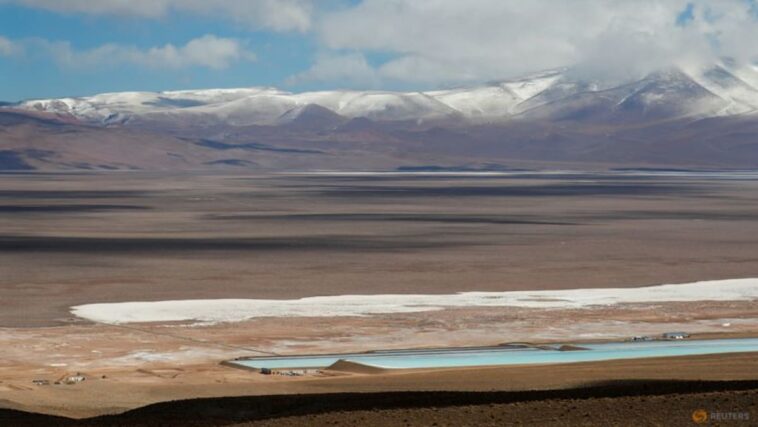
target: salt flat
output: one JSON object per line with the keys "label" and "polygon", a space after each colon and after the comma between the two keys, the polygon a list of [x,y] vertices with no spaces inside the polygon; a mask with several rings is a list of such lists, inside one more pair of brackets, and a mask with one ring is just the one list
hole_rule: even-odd
{"label": "salt flat", "polygon": [[645,303],[711,301],[758,301],[758,278],[748,278],[630,288],[609,288],[490,292],[467,292],[445,295],[351,295],[312,297],[290,300],[256,299],[216,299],[88,304],[72,307],[72,313],[79,317],[96,322],[119,324],[124,323],[185,321],[192,320],[205,323],[226,322],[236,322],[261,317],[334,317],[417,312],[437,310],[452,307],[510,307],[571,309],[622,304]]}
{"label": "salt flat", "polygon": [[[336,378],[282,379],[257,376],[220,366],[218,362],[240,356],[364,351],[383,349],[493,345],[509,342],[598,342],[682,330],[698,338],[758,336],[756,279],[758,270],[758,181],[751,174],[614,172],[564,172],[496,174],[394,174],[192,175],[149,173],[16,174],[5,176],[0,196],[0,290],[4,305],[0,315],[0,400],[46,412],[92,415],[162,400],[202,396],[352,389]],[[751,379],[755,356],[721,356],[704,365],[682,366],[676,375],[669,360],[643,371],[652,378]],[[443,385],[451,389],[494,388],[513,384],[514,370],[486,383],[460,372]],[[53,381],[72,372],[83,372],[89,380],[75,386],[36,387],[33,378]],[[615,367],[601,371],[594,365],[586,368],[596,380],[639,377],[638,366],[621,376]],[[547,387],[566,386],[552,374],[525,379],[517,387],[534,387],[536,377]],[[355,391],[378,390],[382,381],[371,378]],[[427,378],[431,387],[441,384],[436,373]],[[414,379],[404,388],[415,389],[425,380]],[[591,378],[584,373],[570,382]],[[721,360],[739,360],[727,367]]]}

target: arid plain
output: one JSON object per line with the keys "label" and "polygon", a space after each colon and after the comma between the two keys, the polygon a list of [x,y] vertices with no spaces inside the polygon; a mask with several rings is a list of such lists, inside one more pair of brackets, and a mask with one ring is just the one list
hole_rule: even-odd
{"label": "arid plain", "polygon": [[[0,406],[80,417],[117,412],[154,402],[188,397],[300,392],[405,390],[412,389],[394,373],[370,380],[356,372],[304,378],[270,378],[218,365],[223,359],[271,353],[331,352],[459,345],[493,345],[505,342],[567,342],[618,339],[684,329],[702,336],[758,336],[758,310],[753,301],[707,301],[552,309],[478,307],[354,317],[262,317],[240,322],[195,325],[191,322],[99,324],[74,316],[71,307],[94,303],[231,298],[283,300],[314,296],[396,294],[449,294],[468,291],[522,291],[594,288],[620,288],[758,276],[758,178],[753,174],[617,172],[581,173],[520,173],[502,174],[310,174],[266,175],[113,173],[5,174],[0,197],[0,290],[4,307],[0,314]],[[669,363],[619,371],[589,364],[587,381],[630,379],[637,371],[658,379],[755,380],[755,354],[738,356],[711,356],[661,374],[657,370]],[[475,375],[421,372],[427,390],[492,390],[496,382],[475,384]],[[534,378],[500,388],[549,388],[580,385],[579,378],[544,380],[536,367]],[[34,386],[32,379],[51,379],[82,371],[91,380],[72,386]]]}

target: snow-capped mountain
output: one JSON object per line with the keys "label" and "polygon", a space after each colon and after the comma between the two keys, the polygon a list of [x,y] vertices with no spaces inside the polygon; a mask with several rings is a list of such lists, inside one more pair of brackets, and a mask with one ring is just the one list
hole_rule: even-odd
{"label": "snow-capped mountain", "polygon": [[293,93],[271,88],[218,89],[158,92],[133,92],[109,93],[86,97],[26,101],[17,106],[22,109],[70,115],[89,123],[108,124],[129,124],[136,120],[155,123],[188,120],[237,126],[282,124],[295,119],[306,106],[319,106],[345,118],[364,117],[374,121],[418,121],[456,118],[476,123],[524,119],[568,119],[589,118],[600,121],[610,118],[639,120],[652,118],[707,117],[747,114],[758,112],[758,69],[754,67],[735,68],[722,64],[710,68],[695,70],[671,70],[653,73],[638,80],[612,84],[578,79],[567,69],[548,71],[516,79],[471,87],[423,92],[363,91],[343,90]]}
{"label": "snow-capped mountain", "polygon": [[342,90],[293,93],[271,88],[257,88],[108,93],[88,97],[35,100],[0,107],[0,169],[77,170],[314,170],[381,170],[425,168],[592,167],[647,167],[758,168],[758,67],[736,67],[727,61],[704,69],[669,69],[627,81],[593,80],[573,69],[558,69],[509,80],[469,87],[421,92],[363,91]]}

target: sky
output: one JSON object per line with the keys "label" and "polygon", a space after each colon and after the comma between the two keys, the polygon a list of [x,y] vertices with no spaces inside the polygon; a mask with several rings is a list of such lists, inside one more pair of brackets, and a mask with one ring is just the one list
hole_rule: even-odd
{"label": "sky", "polygon": [[294,91],[346,88],[359,89],[423,90],[479,83],[563,67],[590,79],[631,79],[666,67],[700,67],[727,58],[737,64],[755,64],[758,58],[758,0],[309,0],[0,0],[0,101],[16,101],[24,99],[90,95],[105,92],[268,86]]}

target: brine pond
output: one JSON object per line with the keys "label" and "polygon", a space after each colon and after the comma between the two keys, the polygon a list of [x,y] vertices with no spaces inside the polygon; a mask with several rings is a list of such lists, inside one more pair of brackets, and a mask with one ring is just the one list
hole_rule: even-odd
{"label": "brine pond", "polygon": [[248,368],[263,369],[311,369],[326,368],[341,360],[382,368],[393,369],[468,367],[483,366],[546,364],[602,361],[607,360],[698,355],[746,352],[758,352],[758,338],[741,338],[735,339],[690,340],[670,340],[631,342],[585,343],[566,345],[554,344],[539,347],[515,344],[491,347],[408,350],[393,350],[358,353],[292,356],[256,357],[232,360],[230,364]]}

